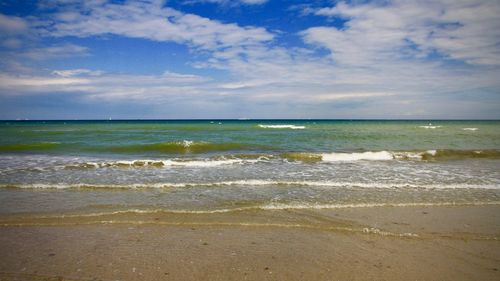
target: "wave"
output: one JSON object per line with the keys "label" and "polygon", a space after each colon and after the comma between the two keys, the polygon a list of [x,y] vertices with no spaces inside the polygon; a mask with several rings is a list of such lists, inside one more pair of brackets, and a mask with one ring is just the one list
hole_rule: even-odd
{"label": "wave", "polygon": [[123,167],[130,167],[134,168],[143,167],[213,167],[225,165],[258,163],[256,162],[266,161],[266,157],[260,157],[256,159],[227,159],[223,158],[219,159],[209,159],[187,160],[180,159],[158,160],[123,160],[115,161],[93,162],[89,162],[66,165],[65,169],[91,168]]}
{"label": "wave", "polygon": [[280,154],[283,158],[294,161],[311,162],[350,162],[363,160],[366,161],[377,161],[400,160],[425,160],[430,161],[453,160],[467,159],[472,158],[495,159],[500,159],[500,150],[461,150],[440,149],[436,150],[416,151],[378,151],[356,152],[349,153],[345,152],[319,153],[310,153],[304,152],[288,153]]}
{"label": "wave", "polygon": [[166,142],[162,143],[140,144],[127,145],[112,147],[111,151],[115,152],[126,153],[149,152],[174,153],[186,154],[193,153],[193,154],[210,152],[217,151],[226,151],[248,149],[253,148],[248,145],[237,143],[220,143],[198,142],[185,140],[178,142]]}
{"label": "wave", "polygon": [[295,153],[285,153],[281,155],[283,158],[294,161],[311,162],[350,162],[363,160],[368,161],[376,161],[399,160],[427,160],[436,155],[437,151],[435,150],[428,150],[430,151],[418,152],[408,152],[374,151],[346,153],[341,152],[323,153],[307,153],[303,152]]}
{"label": "wave", "polygon": [[100,217],[125,214],[210,214],[239,212],[253,210],[295,210],[314,209],[318,210],[327,209],[343,209],[366,208],[393,207],[440,207],[463,206],[477,206],[500,205],[500,201],[479,201],[477,202],[429,202],[379,203],[350,203],[328,204],[293,203],[279,203],[259,204],[251,206],[227,208],[204,209],[200,210],[178,209],[162,209],[158,208],[152,209],[147,208],[143,209],[136,209],[138,208],[103,212],[75,214],[65,214],[61,216],[55,215],[41,216],[37,216],[37,218],[63,218],[96,217]]}
{"label": "wave", "polygon": [[461,130],[470,131],[475,131],[479,129],[477,128],[464,128]]}
{"label": "wave", "polygon": [[441,150],[431,150],[423,153],[419,153],[422,160],[455,160],[472,158],[495,159],[500,159],[500,150],[457,150],[443,149]]}
{"label": "wave", "polygon": [[314,153],[298,152],[291,152],[289,153],[284,153],[280,155],[282,158],[293,161],[299,161],[308,163],[321,162],[322,160],[322,156],[323,155]]}
{"label": "wave", "polygon": [[259,124],[258,127],[263,128],[281,129],[304,129],[307,127],[303,126],[291,125],[287,124],[281,125],[265,125]]}
{"label": "wave", "polygon": [[429,125],[418,126],[421,128],[428,129],[433,129],[440,128],[443,126],[437,125],[439,126],[433,125],[432,124],[432,123],[427,124]]}
{"label": "wave", "polygon": [[[74,158],[65,159],[61,158],[40,156],[41,158],[28,159],[25,161],[36,161],[38,166],[33,168],[43,170],[57,169],[84,169],[107,168],[163,168],[176,167],[180,168],[184,167],[189,168],[209,168],[221,166],[261,164],[285,165],[289,163],[320,164],[334,164],[351,163],[361,161],[422,161],[426,162],[477,159],[486,159],[495,160],[500,159],[500,150],[460,150],[439,149],[435,150],[415,151],[384,151],[348,152],[288,152],[272,154],[253,153],[245,154],[220,154],[207,157],[166,157],[162,159],[95,159],[90,158],[78,160]],[[32,167],[19,166],[15,165],[8,169],[23,169]],[[4,161],[10,161],[14,159],[4,159]],[[59,144],[52,144],[56,146]]]}
{"label": "wave", "polygon": [[260,209],[269,210],[276,210],[299,209],[330,209],[353,208],[364,208],[387,207],[420,207],[443,206],[470,206],[493,205],[500,205],[500,201],[488,201],[486,202],[465,202],[461,203],[453,202],[419,202],[397,203],[364,203],[342,204],[315,204],[295,203],[291,204],[283,203],[274,203],[266,205],[259,207]]}
{"label": "wave", "polygon": [[346,161],[369,160],[390,160],[394,159],[394,155],[387,151],[372,152],[370,151],[369,152],[353,153],[327,153],[321,154],[322,160],[326,162]]}
{"label": "wave", "polygon": [[70,151],[107,153],[111,152],[116,153],[145,153],[154,154],[158,153],[171,154],[197,154],[221,151],[239,151],[243,150],[250,151],[257,151],[268,150],[271,148],[263,145],[254,145],[242,143],[213,143],[202,141],[196,141],[185,140],[181,141],[166,142],[154,143],[132,144],[114,145],[116,146],[95,145],[91,145],[76,143],[69,143],[63,144],[59,142],[48,142],[12,144],[0,144],[0,152],[19,152],[28,151],[40,152],[64,149]]}
{"label": "wave", "polygon": [[55,149],[61,145],[59,142],[40,142],[40,143],[18,144],[0,144],[0,152],[13,152],[32,151],[42,151],[51,150]]}
{"label": "wave", "polygon": [[224,181],[216,182],[183,182],[177,183],[173,182],[169,183],[140,183],[118,184],[96,184],[46,183],[16,184],[0,184],[0,188],[38,189],[101,189],[105,190],[110,189],[155,189],[168,188],[213,187],[236,186],[269,186],[280,187],[293,186],[343,188],[350,188],[397,189],[490,189],[500,189],[500,184],[464,184],[460,183],[440,184],[423,184],[401,183],[385,183],[381,182],[375,183],[353,182],[321,181],[287,181],[275,180],[253,179],[247,180]]}

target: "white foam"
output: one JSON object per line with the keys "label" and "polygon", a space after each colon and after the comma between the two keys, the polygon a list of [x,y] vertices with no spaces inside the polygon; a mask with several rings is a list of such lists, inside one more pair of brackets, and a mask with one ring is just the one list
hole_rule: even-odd
{"label": "white foam", "polygon": [[160,188],[206,187],[227,186],[303,186],[314,187],[337,188],[384,188],[388,189],[395,188],[420,189],[500,189],[500,184],[424,184],[402,183],[394,183],[374,182],[368,183],[360,182],[314,181],[288,181],[270,180],[250,179],[248,180],[225,181],[217,182],[195,182],[173,183],[152,183],[148,184],[144,183],[136,184],[76,184],[56,183],[52,184],[48,183],[20,184],[0,184],[0,188],[15,188],[38,189],[77,189],[81,188],[108,189],[137,189]]}
{"label": "white foam", "polygon": [[191,146],[194,142],[192,141],[185,140],[181,143],[185,148],[186,146],[186,148]]}
{"label": "white foam", "polygon": [[252,163],[260,161],[258,160],[252,160],[232,159],[229,159],[225,160],[200,160],[184,161],[168,160],[162,161],[163,165],[166,166],[171,166],[192,167],[212,167],[224,165],[231,165],[235,164]]}
{"label": "white foam", "polygon": [[375,161],[400,160],[422,160],[424,157],[429,155],[434,157],[437,153],[437,150],[429,150],[421,152],[413,152],[409,151],[407,152],[381,151],[371,152],[373,151],[354,153],[328,153],[318,154],[324,162],[340,162],[342,161],[347,162],[363,160],[370,161]]}
{"label": "white foam", "polygon": [[419,126],[421,128],[430,129],[434,129],[442,127],[442,126],[431,125],[433,124],[431,123],[427,124],[429,125]]}
{"label": "white foam", "polygon": [[489,202],[465,202],[461,203],[451,202],[438,202],[434,203],[430,202],[420,202],[398,203],[366,203],[344,204],[314,204],[298,203],[292,204],[278,203],[274,203],[266,205],[260,207],[260,209],[269,210],[301,209],[331,209],[354,208],[363,208],[386,207],[416,207],[439,206],[462,206],[491,205],[499,205],[500,201],[491,201]]}
{"label": "white foam", "polygon": [[327,153],[321,154],[322,160],[328,162],[346,161],[369,160],[393,160],[395,157],[390,152],[384,151],[378,152],[373,152],[351,153]]}
{"label": "white foam", "polygon": [[425,155],[436,156],[437,150],[428,150],[424,152],[391,152],[392,156],[393,154],[394,159],[400,159],[406,160],[404,159],[415,160],[422,160]]}
{"label": "white foam", "polygon": [[[351,162],[363,160],[368,161],[376,161],[399,160],[421,160],[428,156],[436,156],[438,150],[428,150],[426,151],[373,151],[363,152],[343,153],[339,152],[323,153],[297,153],[298,155],[303,154],[301,158],[306,159],[321,158],[322,161],[327,162]],[[299,161],[302,159],[299,158],[294,161]]]}
{"label": "white foam", "polygon": [[437,151],[438,150],[427,150],[426,153],[431,155],[434,156],[436,155]]}
{"label": "white foam", "polygon": [[395,159],[404,159],[417,160],[421,160],[422,158],[423,153],[419,152],[394,152],[392,154]]}
{"label": "white foam", "polygon": [[477,128],[463,128],[463,130],[468,131],[475,131],[479,129]]}
{"label": "white foam", "polygon": [[[500,201],[488,201],[484,202],[465,202],[461,203],[451,202],[419,202],[397,203],[379,203],[329,204],[317,204],[295,203],[290,204],[284,203],[273,203],[269,204],[243,207],[200,210],[176,209],[130,209],[106,212],[79,214],[67,214],[60,216],[65,218],[76,217],[94,217],[114,215],[133,213],[138,214],[152,214],[165,213],[188,214],[204,214],[225,213],[250,210],[294,210],[313,209],[317,210],[328,209],[340,209],[363,208],[392,207],[433,207],[462,206],[477,206],[500,205]],[[367,230],[363,229],[362,231],[367,233],[376,230],[372,228]],[[58,216],[39,216],[39,218],[52,218]]]}
{"label": "white foam", "polygon": [[65,166],[68,168],[94,168],[117,167],[146,167],[150,166],[157,167],[212,167],[225,165],[244,164],[248,164],[267,161],[266,157],[259,157],[259,159],[211,159],[189,160],[174,159],[164,160],[153,160],[147,159],[133,160],[129,160],[109,161],[97,163],[98,162],[88,162],[69,165]]}
{"label": "white foam", "polygon": [[282,129],[303,129],[307,128],[305,126],[289,125],[288,124],[282,125],[265,125],[259,124],[258,126],[261,128],[265,128]]}

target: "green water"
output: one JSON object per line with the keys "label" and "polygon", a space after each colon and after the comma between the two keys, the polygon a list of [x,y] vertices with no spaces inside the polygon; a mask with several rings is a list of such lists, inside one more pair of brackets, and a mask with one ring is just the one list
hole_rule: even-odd
{"label": "green water", "polygon": [[[294,121],[290,120],[270,121],[256,121],[217,120],[213,121],[65,121],[25,122],[0,122],[0,152],[59,154],[129,154],[159,156],[171,154],[182,154],[244,152],[308,152],[395,151],[413,151],[434,149],[473,150],[483,149],[494,150],[500,148],[500,121],[494,121],[321,121]],[[302,129],[297,129],[264,127],[275,125],[292,125]]]}
{"label": "green water", "polygon": [[357,121],[335,120],[196,120],[188,121],[0,121],[0,213],[35,212],[65,212],[101,208],[116,210],[156,209],[180,211],[210,211],[232,210],[240,208],[326,208],[342,206],[381,204],[476,204],[500,202],[500,121]]}

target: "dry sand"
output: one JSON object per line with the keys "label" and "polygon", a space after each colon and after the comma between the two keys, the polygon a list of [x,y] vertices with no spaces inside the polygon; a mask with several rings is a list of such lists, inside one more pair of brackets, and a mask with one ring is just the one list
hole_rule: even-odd
{"label": "dry sand", "polygon": [[192,215],[166,214],[131,214],[50,218],[30,217],[1,217],[0,223],[0,280],[500,280],[500,205],[485,206],[437,207],[394,207],[338,209],[334,210],[258,211],[221,214]]}

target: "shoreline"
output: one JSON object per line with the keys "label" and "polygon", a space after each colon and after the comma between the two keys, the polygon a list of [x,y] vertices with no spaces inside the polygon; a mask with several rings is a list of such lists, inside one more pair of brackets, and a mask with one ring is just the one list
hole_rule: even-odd
{"label": "shoreline", "polygon": [[483,206],[437,207],[385,207],[320,210],[293,210],[245,212],[227,214],[191,215],[126,214],[72,223],[72,218],[58,218],[45,225],[36,225],[36,220],[27,221],[24,226],[0,226],[0,248],[4,254],[0,258],[0,280],[408,280],[497,280],[500,276],[500,205]]}

